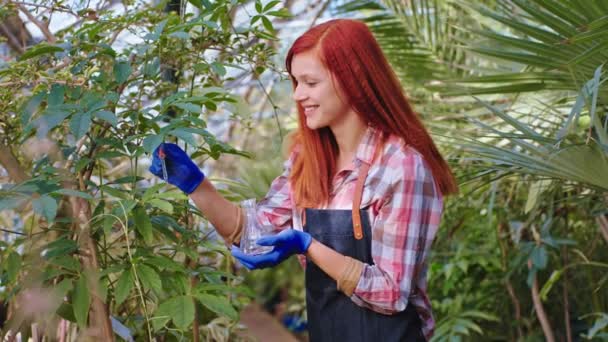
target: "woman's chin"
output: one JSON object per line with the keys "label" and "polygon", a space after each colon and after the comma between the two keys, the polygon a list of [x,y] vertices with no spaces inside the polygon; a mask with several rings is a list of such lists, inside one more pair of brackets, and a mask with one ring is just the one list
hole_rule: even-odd
{"label": "woman's chin", "polygon": [[320,127],[317,121],[311,118],[307,118],[306,123],[307,127],[312,130],[314,130],[320,128]]}

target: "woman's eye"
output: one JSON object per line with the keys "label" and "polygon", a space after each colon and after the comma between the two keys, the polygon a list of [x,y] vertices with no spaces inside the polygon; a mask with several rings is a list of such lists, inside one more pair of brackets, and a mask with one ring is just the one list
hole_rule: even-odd
{"label": "woman's eye", "polygon": [[312,86],[316,85],[318,83],[316,82],[306,82],[307,85]]}

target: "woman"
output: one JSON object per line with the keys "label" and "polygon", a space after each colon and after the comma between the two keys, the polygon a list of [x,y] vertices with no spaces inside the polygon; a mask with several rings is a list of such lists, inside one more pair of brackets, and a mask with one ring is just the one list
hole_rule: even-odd
{"label": "woman", "polygon": [[[232,247],[232,254],[247,268],[252,269],[275,266],[293,254],[305,255],[308,324],[311,341],[422,341],[431,337],[434,326],[430,304],[426,292],[427,256],[438,227],[442,210],[443,196],[458,191],[453,175],[421,122],[411,108],[394,73],[369,29],[361,21],[339,19],[327,22],[312,28],[296,40],[287,55],[286,66],[294,87],[293,96],[298,108],[299,128],[295,134],[283,175],[274,180],[266,197],[258,205],[257,215],[262,224],[272,224],[281,233],[258,240],[259,245],[274,246],[273,251],[259,255],[246,255],[237,246],[243,223],[241,209],[220,196],[198,168],[180,148],[171,144],[161,146],[166,155],[168,181],[184,190]],[[156,150],[151,171],[158,176],[163,176]]]}

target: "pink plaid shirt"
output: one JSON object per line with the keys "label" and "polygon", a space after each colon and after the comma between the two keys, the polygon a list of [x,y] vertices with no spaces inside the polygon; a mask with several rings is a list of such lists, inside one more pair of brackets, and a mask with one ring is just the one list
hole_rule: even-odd
{"label": "pink plaid shirt", "polygon": [[[390,314],[403,311],[409,303],[414,305],[422,322],[422,329],[427,341],[432,336],[435,325],[427,292],[428,253],[439,226],[443,205],[442,197],[435,183],[431,172],[420,153],[405,144],[400,137],[390,136],[380,154],[371,166],[363,188],[361,208],[368,209],[372,232],[371,252],[375,265],[365,264],[359,281],[351,298],[356,304],[384,314]],[[301,209],[294,209],[289,179],[293,158],[297,152],[293,152],[284,165],[285,172],[274,180],[266,197],[258,203],[260,221],[282,229],[291,227],[301,230]],[[369,126],[358,148],[352,164],[335,175],[329,204],[322,209],[352,209],[352,200],[358,175],[358,167],[362,161],[370,162],[381,137],[380,131]]]}

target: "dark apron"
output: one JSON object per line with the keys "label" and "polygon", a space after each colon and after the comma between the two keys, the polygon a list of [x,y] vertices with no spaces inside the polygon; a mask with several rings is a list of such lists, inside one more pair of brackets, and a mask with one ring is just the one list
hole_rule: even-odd
{"label": "dark apron", "polygon": [[[385,315],[359,306],[343,293],[337,290],[336,282],[309,259],[307,257],[306,276],[306,299],[310,342],[359,341],[387,342],[398,341],[426,341],[421,332],[421,322],[413,305],[407,305],[406,310],[392,315]],[[308,232],[315,239],[339,253],[359,260],[370,265],[374,264],[371,254],[371,245],[372,233],[367,210],[360,210],[362,231],[362,238],[356,239],[353,233],[353,212],[349,210],[335,210],[305,209],[305,218],[304,231]]]}

